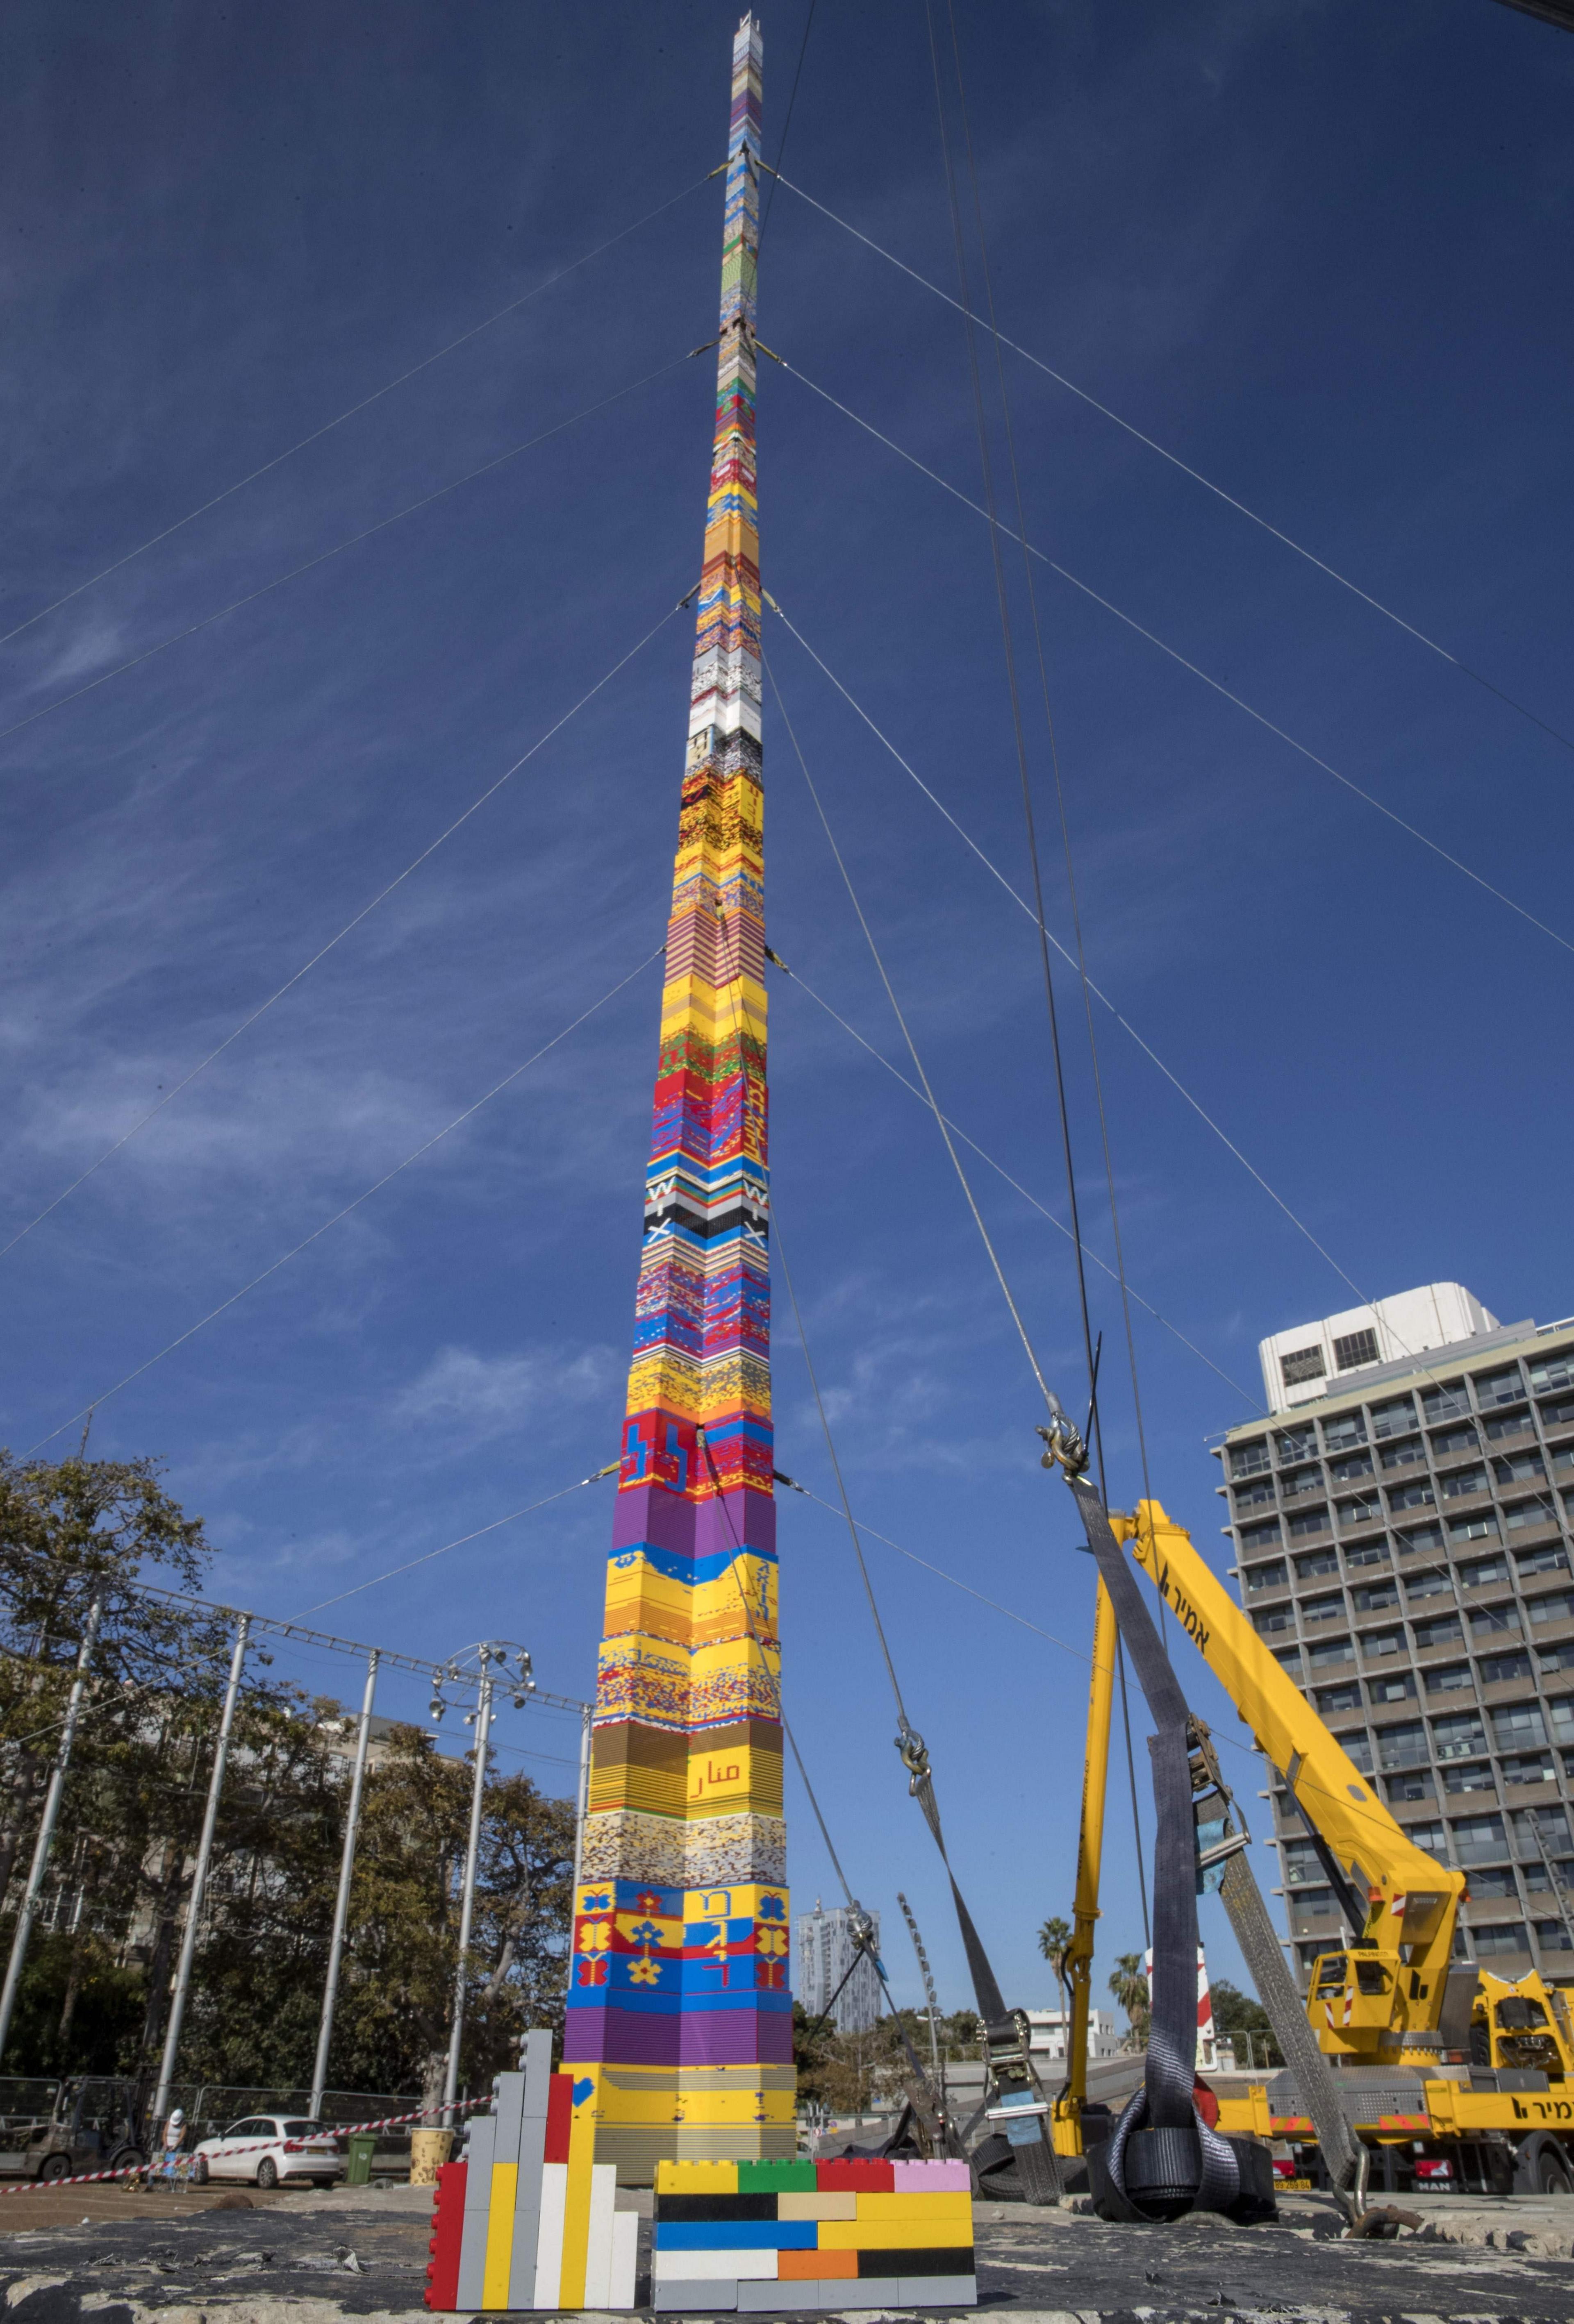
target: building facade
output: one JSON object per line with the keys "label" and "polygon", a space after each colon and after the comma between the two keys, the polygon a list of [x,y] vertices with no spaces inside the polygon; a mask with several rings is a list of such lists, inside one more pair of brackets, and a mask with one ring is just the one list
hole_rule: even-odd
{"label": "building facade", "polygon": [[[1030,2052],[1038,2065],[1064,2063],[1067,2054],[1067,2015],[1060,2007],[1027,2010],[1030,2032]],[[1122,2055],[1125,2047],[1125,2037],[1113,2013],[1090,2006],[1088,2015],[1088,2057],[1090,2063]]]}
{"label": "building facade", "polygon": [[[878,1977],[866,1953],[859,1955],[853,1941],[850,1918],[846,1907],[825,1910],[818,1900],[814,1911],[798,1915],[796,1924],[798,1966],[797,1997],[811,2020],[829,2013],[829,2023],[840,2033],[860,2033],[871,2029],[881,2016],[882,1997]],[[880,1916],[870,1913],[876,1950],[880,1941]]]}
{"label": "building facade", "polygon": [[[1497,1324],[1463,1292],[1450,1312],[1471,1329],[1413,1353],[1350,1364],[1285,1406],[1284,1360],[1304,1349],[1368,1355],[1356,1333],[1377,1334],[1378,1311],[1363,1309],[1263,1342],[1272,1418],[1230,1430],[1219,1450],[1239,1596],[1255,1628],[1418,1846],[1468,1876],[1456,1951],[1512,1978],[1536,1966],[1547,1978],[1574,1982],[1574,1839],[1569,1820],[1574,1751],[1574,1323]],[[1276,1775],[1271,1794],[1294,1962],[1303,1982],[1315,1955],[1340,1943],[1342,1924],[1301,1818]],[[1445,1286],[1380,1304],[1404,1315]]]}

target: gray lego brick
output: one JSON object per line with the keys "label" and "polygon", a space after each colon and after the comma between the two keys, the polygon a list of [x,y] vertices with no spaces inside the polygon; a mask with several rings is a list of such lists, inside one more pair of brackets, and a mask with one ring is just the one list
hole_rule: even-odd
{"label": "gray lego brick", "polygon": [[731,2312],[736,2310],[738,2286],[729,2279],[712,2278],[692,2282],[671,2281],[653,2286],[652,2308],[656,2312],[683,2311],[700,2314]]}
{"label": "gray lego brick", "polygon": [[898,2288],[899,2297],[896,2305],[919,2307],[972,2307],[977,2305],[977,2276],[952,2276],[901,2278]]}
{"label": "gray lego brick", "polygon": [[506,2165],[514,2163],[518,2160],[524,2089],[524,2075],[515,2072],[505,2072],[497,2077],[495,2085],[494,2107],[495,2122],[494,2162]]}
{"label": "gray lego brick", "polygon": [[466,2201],[457,2294],[457,2305],[461,2310],[479,2309],[481,2303],[495,2128],[495,2116],[482,2116],[472,2119],[467,2152]]}
{"label": "gray lego brick", "polygon": [[546,2115],[552,2067],[552,2038],[550,2030],[535,2029],[527,2034],[521,2046],[521,2061],[524,2081],[523,2114],[527,2116]]}

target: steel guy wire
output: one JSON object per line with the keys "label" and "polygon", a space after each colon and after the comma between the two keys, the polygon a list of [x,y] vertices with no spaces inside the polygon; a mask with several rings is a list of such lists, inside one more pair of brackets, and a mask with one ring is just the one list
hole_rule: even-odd
{"label": "steel guy wire", "polygon": [[445,345],[174,521],[1,636],[2,647],[253,483],[263,477],[482,333],[526,305],[573,272],[693,194],[708,182],[709,172],[666,201]]}
{"label": "steel guy wire", "polygon": [[144,1361],[28,1450],[27,1460],[90,1411],[133,1383],[264,1282],[465,1123],[634,981],[665,951],[665,935],[661,943],[635,967],[532,1055],[367,1188],[153,1356]]}
{"label": "steel guy wire", "polygon": [[803,32],[777,148],[776,163],[769,171],[772,182],[767,191],[756,238],[756,264],[771,211],[775,184],[780,175],[780,162],[785,151],[818,0],[810,0]]}
{"label": "steel guy wire", "polygon": [[[1320,770],[1565,951],[1574,953],[1574,944],[1338,769],[1095,588],[1029,540],[1026,550],[1070,586]],[[776,357],[783,369],[858,427],[987,522],[987,510],[784,358]]]}
{"label": "steel guy wire", "polygon": [[[1026,549],[1027,523],[1008,388],[998,332],[993,281],[953,0],[946,0],[968,174],[1009,464],[1019,542],[1060,827],[1069,899],[1101,1142],[1144,1498],[1153,1498],[1129,1287],[1126,1277],[1106,1105],[1087,969],[1080,907],[1057,732],[1052,711],[1045,651],[1032,562]],[[1053,1003],[1037,845],[1033,837],[1031,797],[1023,784],[1044,976]],[[943,106],[940,114],[942,143],[946,135]],[[1102,1433],[1100,1429],[1100,1475],[1103,1481]],[[1168,1640],[1161,1606],[1161,1635]],[[963,294],[970,307],[964,273]],[[966,324],[970,346],[973,325]]]}
{"label": "steel guy wire", "polygon": [[[928,1105],[921,1090],[823,998],[801,975],[767,945],[766,958],[921,1103]],[[948,1114],[947,1122],[960,1140],[1062,1235],[1069,1238],[1071,1230]],[[1131,1295],[1141,1307],[1220,1379],[1256,1413],[1267,1418],[1266,1409],[1138,1292],[1134,1290]],[[1085,1256],[1113,1280],[1117,1280],[1115,1271],[1096,1250],[1085,1244]]]}
{"label": "steel guy wire", "polygon": [[940,1111],[886,972],[879,948],[862,909],[772,671],[762,649],[762,659],[802,774],[903,1038],[924,1093],[925,1101],[934,1117],[1035,1379],[1051,1414],[1059,1416],[1060,1405],[1048,1384],[953,1141],[944,1115]]}
{"label": "steel guy wire", "polygon": [[634,646],[622,655],[589,689],[365,905],[127,1130],[40,1213],[0,1248],[1,1259],[75,1193],[273,1008],[392,895],[582,710],[666,625],[689,600],[674,604]]}
{"label": "steel guy wire", "polygon": [[[1000,346],[1007,348],[1310,564],[1527,720],[1564,748],[1574,750],[1574,741],[1264,516],[1083,388],[995,327],[994,322],[972,314],[968,318],[990,333]],[[958,308],[958,300],[792,181],[780,176],[780,182],[804,202],[950,307]]]}
{"label": "steel guy wire", "polygon": [[544,431],[494,457],[215,611],[0,730],[0,742],[144,663],[182,641],[427,507],[620,401],[641,387],[682,366],[700,348],[679,356]]}

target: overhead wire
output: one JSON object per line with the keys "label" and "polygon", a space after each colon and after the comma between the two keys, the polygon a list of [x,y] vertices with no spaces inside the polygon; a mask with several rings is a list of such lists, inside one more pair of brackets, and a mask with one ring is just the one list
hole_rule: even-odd
{"label": "overhead wire", "polygon": [[265,462],[153,535],[1,636],[2,647],[249,485],[257,481],[485,331],[533,300],[549,289],[695,193],[708,181],[708,172],[685,189],[464,332]]}
{"label": "overhead wire", "polygon": [[[1574,944],[1385,803],[1154,632],[1029,540],[1027,551],[1070,586],[1338,784],[1565,951],[1574,953]],[[811,378],[800,366],[777,356],[782,367],[845,417],[987,522],[987,510]]]}
{"label": "overhead wire", "polygon": [[[790,965],[767,945],[765,957],[920,1102],[928,1105],[921,1090],[806,981],[800,970]],[[1141,1307],[1257,1413],[1267,1418],[1266,1408],[1134,1288],[1131,1295]],[[947,1122],[958,1138],[1063,1236],[1069,1237],[1071,1230],[948,1114]],[[1085,1244],[1085,1254],[1091,1263],[1115,1280],[1115,1271],[1096,1250]]]}
{"label": "overhead wire", "polygon": [[673,605],[523,752],[485,788],[361,908],[100,1155],[32,1219],[0,1247],[1,1259],[74,1194],[298,984],[418,870],[617,676],[652,641],[689,600],[685,599]]}
{"label": "overhead wire", "polygon": [[767,189],[755,240],[756,264],[773,200],[773,194],[780,173],[780,164],[785,152],[818,0],[810,0],[803,32],[777,147],[775,165],[768,168],[771,182]]}
{"label": "overhead wire", "polygon": [[632,983],[666,948],[663,941],[623,978],[481,1096],[292,1248],[166,1344],[32,1445],[23,1458],[30,1459],[60,1434],[145,1374],[271,1277],[455,1131]]}
{"label": "overhead wire", "polygon": [[[969,318],[1023,360],[1319,571],[1567,749],[1574,750],[1574,740],[1265,517],[1090,392],[997,328],[992,313],[988,319],[974,314]],[[958,309],[959,302],[927,277],[795,183],[781,176],[780,182],[801,200],[949,306]]]}
{"label": "overhead wire", "polygon": [[525,441],[513,447],[440,487],[163,639],[0,730],[0,742],[177,645],[422,510],[619,401],[640,388],[676,370],[705,348],[685,353]]}

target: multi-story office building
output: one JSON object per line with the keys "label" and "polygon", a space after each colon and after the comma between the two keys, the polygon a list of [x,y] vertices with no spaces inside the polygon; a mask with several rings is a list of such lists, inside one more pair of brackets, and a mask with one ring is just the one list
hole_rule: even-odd
{"label": "multi-story office building", "polygon": [[[1273,1337],[1261,1345],[1271,1419],[1232,1429],[1220,1447],[1240,1597],[1256,1629],[1421,1848],[1467,1872],[1469,1890],[1456,1950],[1511,1978],[1535,1966],[1548,1978],[1574,1978],[1574,1931],[1564,1898],[1574,1890],[1574,1322],[1501,1325],[1458,1286],[1437,1286]],[[1315,1955],[1340,1942],[1341,1923],[1305,1830],[1277,1778],[1272,1795],[1294,1960],[1303,1978]]]}
{"label": "multi-story office building", "polygon": [[[830,2022],[839,2033],[860,2033],[874,2027],[881,2015],[882,1997],[878,1977],[866,1953],[860,1954],[854,1944],[850,1917],[845,1906],[825,1910],[818,1899],[813,1913],[799,1914],[796,1926],[798,1961],[797,1998],[812,2019],[829,2012]],[[879,1947],[880,1914],[871,1913],[875,1949]]]}

